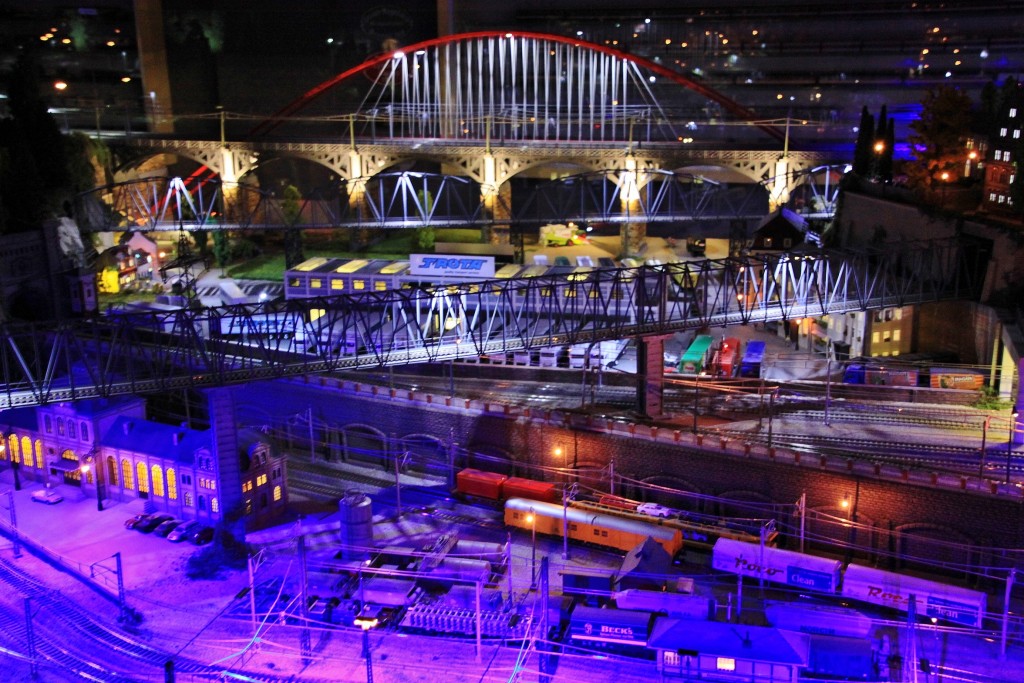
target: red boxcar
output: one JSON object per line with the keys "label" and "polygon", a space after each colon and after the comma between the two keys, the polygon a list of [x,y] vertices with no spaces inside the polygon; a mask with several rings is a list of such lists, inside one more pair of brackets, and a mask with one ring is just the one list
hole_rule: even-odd
{"label": "red boxcar", "polygon": [[501,498],[503,485],[508,478],[505,475],[468,468],[456,473],[456,491],[462,494],[497,500]]}
{"label": "red boxcar", "polygon": [[507,499],[512,498],[523,498],[547,502],[561,502],[561,491],[554,483],[537,481],[529,479],[514,477],[510,477],[503,482],[503,497]]}
{"label": "red boxcar", "polygon": [[716,353],[716,373],[721,376],[732,377],[735,373],[738,367],[740,356],[741,341],[737,338],[724,338],[720,347]]}

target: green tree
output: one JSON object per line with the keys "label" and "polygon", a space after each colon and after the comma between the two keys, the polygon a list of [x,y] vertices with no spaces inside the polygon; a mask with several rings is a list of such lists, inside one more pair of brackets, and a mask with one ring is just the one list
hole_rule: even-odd
{"label": "green tree", "polygon": [[288,185],[283,189],[281,206],[283,215],[286,223],[290,226],[296,224],[301,214],[301,203],[302,195],[298,188],[293,185]]}
{"label": "green tree", "polygon": [[222,230],[214,230],[212,233],[213,249],[212,247],[213,256],[219,268],[224,268],[227,264],[229,258],[230,252],[226,231]]}
{"label": "green tree", "polygon": [[865,105],[862,109],[857,139],[855,145],[852,172],[862,177],[868,177],[871,171],[873,155],[873,140],[874,120]]}
{"label": "green tree", "polygon": [[933,195],[942,183],[947,181],[943,176],[955,177],[963,163],[963,140],[970,132],[972,105],[969,97],[958,89],[948,86],[941,86],[928,91],[923,102],[920,117],[910,124],[911,134],[908,138],[912,151],[912,158],[905,166],[909,186],[920,193]]}

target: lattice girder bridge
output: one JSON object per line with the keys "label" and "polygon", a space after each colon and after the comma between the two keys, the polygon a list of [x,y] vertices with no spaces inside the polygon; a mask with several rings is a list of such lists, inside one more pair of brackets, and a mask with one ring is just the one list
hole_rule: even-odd
{"label": "lattice girder bridge", "polygon": [[[3,378],[0,409],[108,396],[216,386],[268,378],[432,362],[548,346],[630,338],[655,338],[683,330],[791,319],[979,296],[988,257],[968,242],[944,241],[874,250],[815,250],[800,254],[763,255],[643,267],[578,270],[568,274],[382,292],[343,297],[295,299],[282,302],[167,311],[126,311],[56,324],[7,324],[0,327]],[[653,378],[638,374],[641,394]]]}

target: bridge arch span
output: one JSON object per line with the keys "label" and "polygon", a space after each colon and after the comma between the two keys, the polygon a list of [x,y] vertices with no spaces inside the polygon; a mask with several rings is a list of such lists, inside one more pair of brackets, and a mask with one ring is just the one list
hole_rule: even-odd
{"label": "bridge arch span", "polygon": [[356,76],[369,76],[373,84],[351,122],[372,123],[392,137],[458,139],[467,137],[540,140],[633,139],[650,135],[652,127],[664,127],[658,139],[676,141],[684,138],[674,130],[648,85],[659,78],[672,82],[741,121],[751,123],[778,142],[785,137],[776,127],[758,121],[754,113],[722,94],[660,64],[601,45],[567,37],[531,32],[488,31],[451,35],[420,42],[369,59],[312,88],[251,131],[249,136],[265,136],[326,92]]}

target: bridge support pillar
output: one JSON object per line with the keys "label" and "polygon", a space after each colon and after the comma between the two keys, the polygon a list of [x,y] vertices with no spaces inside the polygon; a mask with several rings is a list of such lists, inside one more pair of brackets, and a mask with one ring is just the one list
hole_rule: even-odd
{"label": "bridge support pillar", "polygon": [[496,244],[505,245],[510,244],[511,192],[511,186],[507,182],[492,191],[482,189],[482,203],[484,211],[484,219],[490,222],[484,229],[483,241],[488,244]]}
{"label": "bridge support pillar", "polygon": [[623,256],[630,257],[641,256],[646,245],[646,221],[638,220],[632,220],[632,216],[640,219],[643,215],[640,199],[640,191],[636,169],[636,159],[631,155],[626,158],[625,168],[620,174],[619,182],[620,188],[620,199],[623,213],[628,217],[621,230],[621,252]]}
{"label": "bridge support pillar", "polygon": [[[366,204],[365,191],[365,180],[357,180],[363,177],[362,166],[362,156],[354,149],[349,152],[349,169],[351,181],[348,186],[348,202],[352,217],[357,216],[360,223],[369,218],[370,213]],[[352,231],[350,246],[357,251],[369,243],[369,228],[359,227]]]}
{"label": "bridge support pillar", "polygon": [[638,412],[652,418],[662,416],[663,412],[664,341],[666,337],[662,336],[636,337],[637,357],[637,386]]}

